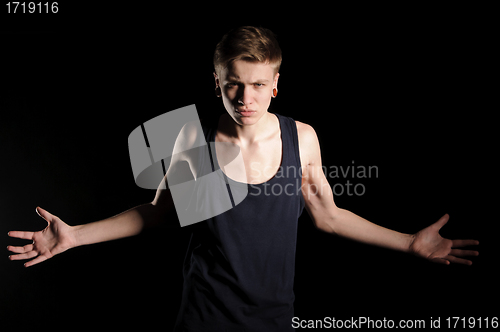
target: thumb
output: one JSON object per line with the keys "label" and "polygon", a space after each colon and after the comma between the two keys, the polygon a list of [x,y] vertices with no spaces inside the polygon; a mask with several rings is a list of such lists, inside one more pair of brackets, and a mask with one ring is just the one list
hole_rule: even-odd
{"label": "thumb", "polygon": [[52,222],[52,221],[55,216],[40,207],[36,207],[36,210],[37,214],[49,223]]}
{"label": "thumb", "polygon": [[442,228],[448,221],[449,220],[449,216],[450,215],[446,214],[440,218],[434,225],[434,226],[438,227],[438,230]]}

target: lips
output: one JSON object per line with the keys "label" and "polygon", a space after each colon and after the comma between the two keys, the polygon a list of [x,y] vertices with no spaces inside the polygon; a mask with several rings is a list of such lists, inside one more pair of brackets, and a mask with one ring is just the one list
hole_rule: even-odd
{"label": "lips", "polygon": [[250,116],[256,113],[257,112],[253,110],[243,109],[237,109],[236,112],[245,117],[248,116]]}

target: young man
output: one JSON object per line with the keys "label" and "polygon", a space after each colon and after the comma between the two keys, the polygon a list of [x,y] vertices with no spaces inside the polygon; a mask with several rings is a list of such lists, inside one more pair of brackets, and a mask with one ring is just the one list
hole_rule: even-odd
{"label": "young man", "polygon": [[[228,177],[248,188],[248,194],[242,202],[226,212],[191,226],[193,231],[185,261],[183,297],[176,325],[177,331],[292,331],[294,293],[293,289],[297,222],[304,206],[320,230],[365,243],[410,253],[441,264],[459,263],[471,265],[470,261],[459,257],[478,255],[477,251],[457,249],[465,246],[479,244],[474,240],[450,240],[440,237],[439,230],[448,222],[448,215],[415,234],[404,234],[381,227],[335,205],[331,188],[322,170],[320,147],[315,131],[311,126],[268,111],[271,100],[277,96],[281,50],[271,31],[262,28],[241,27],[226,34],[217,46],[214,58],[216,96],[221,97],[227,112],[203,130],[207,142],[229,143],[239,147],[244,165],[244,174],[231,173],[230,167],[224,169]],[[38,232],[9,232],[10,236],[34,241],[23,247],[7,247],[17,255],[10,256],[10,260],[33,259],[24,265],[31,266],[73,247],[121,238],[139,234],[144,227],[163,222],[168,211],[174,207],[169,189],[158,189],[153,201],[102,221],[71,227],[54,215],[38,207],[36,212],[49,223],[48,228]],[[193,171],[193,161],[187,156],[180,155],[178,162],[173,159],[167,174],[168,182],[175,177],[175,171],[182,161],[187,161]],[[220,150],[213,154],[212,170],[220,161]]]}

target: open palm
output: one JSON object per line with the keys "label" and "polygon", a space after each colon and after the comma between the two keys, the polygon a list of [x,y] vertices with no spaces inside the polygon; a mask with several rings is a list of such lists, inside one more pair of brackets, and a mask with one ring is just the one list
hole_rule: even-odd
{"label": "open palm", "polygon": [[35,258],[24,264],[27,267],[44,261],[75,246],[74,238],[71,232],[71,227],[64,223],[61,219],[45,210],[38,207],[36,210],[40,217],[46,220],[48,224],[46,228],[38,232],[20,231],[11,231],[8,235],[12,237],[34,241],[32,243],[21,247],[15,246],[8,246],[7,249],[12,252],[18,254],[8,257],[12,260],[19,260]]}
{"label": "open palm", "polygon": [[449,216],[447,213],[435,223],[415,234],[410,250],[416,255],[437,263],[447,264],[456,263],[470,265],[473,263],[469,260],[458,257],[467,256],[477,256],[479,251],[458,249],[462,247],[479,244],[479,242],[475,240],[451,240],[443,238],[439,233],[439,230],[449,221]]}

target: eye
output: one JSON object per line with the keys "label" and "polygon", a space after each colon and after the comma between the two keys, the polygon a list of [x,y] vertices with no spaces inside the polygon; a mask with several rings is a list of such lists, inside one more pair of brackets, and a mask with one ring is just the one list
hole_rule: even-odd
{"label": "eye", "polygon": [[254,86],[258,87],[262,87],[265,85],[262,83],[254,83]]}
{"label": "eye", "polygon": [[228,82],[227,84],[226,82],[226,87],[229,88],[231,88],[237,85],[236,83]]}

